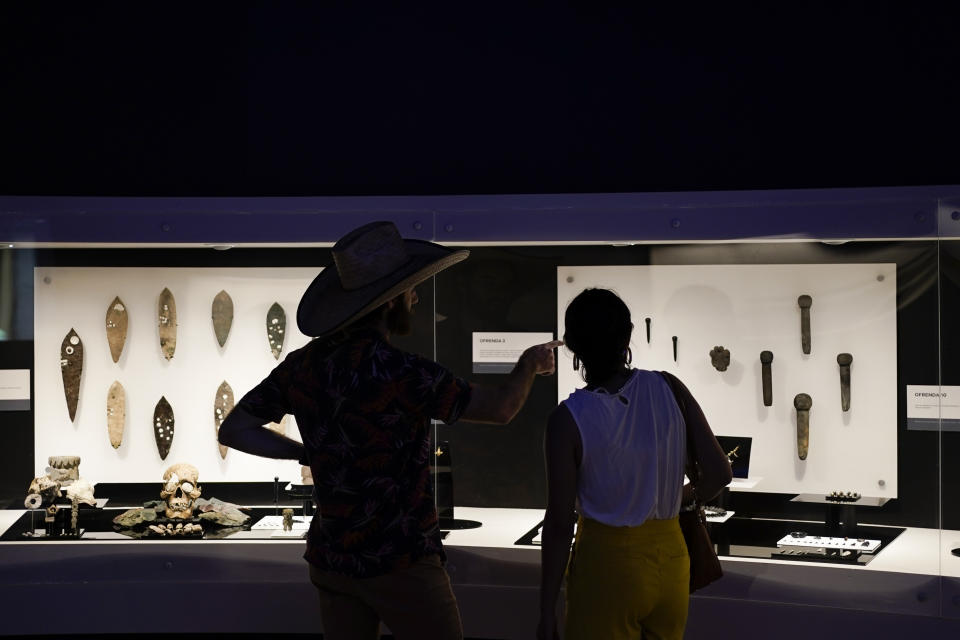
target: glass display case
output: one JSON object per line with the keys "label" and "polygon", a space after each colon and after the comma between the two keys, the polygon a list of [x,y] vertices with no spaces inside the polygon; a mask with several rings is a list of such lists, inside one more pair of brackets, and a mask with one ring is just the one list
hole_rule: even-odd
{"label": "glass display case", "polygon": [[[586,287],[613,288],[632,310],[632,366],[672,372],[696,396],[733,465],[735,480],[710,506],[710,528],[727,576],[692,598],[690,629],[732,612],[777,616],[833,610],[919,619],[932,630],[960,619],[960,482],[949,472],[960,458],[960,368],[954,327],[960,319],[960,186],[787,191],[367,198],[136,199],[132,198],[0,198],[0,362],[4,447],[0,447],[0,561],[14,568],[0,589],[16,603],[36,596],[51,565],[70,560],[76,593],[88,589],[77,569],[113,556],[143,562],[142,581],[171,570],[177,580],[214,579],[247,586],[256,602],[255,575],[284,585],[294,631],[315,631],[302,561],[303,531],[313,513],[308,482],[296,462],[261,459],[217,446],[216,431],[229,408],[290,352],[309,341],[296,329],[296,305],[309,282],[330,259],[330,245],[345,232],[371,220],[392,220],[404,236],[470,249],[471,257],[419,286],[414,332],[396,344],[436,360],[475,384],[498,384],[525,346],[562,336],[565,304]],[[539,558],[538,536],[545,505],[543,433],[549,412],[583,382],[561,347],[556,375],[538,379],[523,410],[509,425],[434,424],[434,489],[468,637],[528,637],[536,623]],[[51,494],[33,480],[77,476],[93,484],[94,504]],[[195,501],[197,529],[166,531],[171,495]],[[115,519],[146,504],[156,515],[121,527]],[[290,416],[269,427],[299,439],[296,421]],[[117,575],[96,582],[104,592],[131,587]],[[492,606],[508,612],[499,623],[482,614]]]}

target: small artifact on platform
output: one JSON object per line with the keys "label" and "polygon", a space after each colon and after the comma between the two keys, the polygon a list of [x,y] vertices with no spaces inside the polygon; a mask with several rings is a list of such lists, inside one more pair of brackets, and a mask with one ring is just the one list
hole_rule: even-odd
{"label": "small artifact on platform", "polygon": [[25,500],[25,507],[29,509],[36,509],[41,507],[46,504],[53,504],[60,496],[61,486],[60,482],[52,479],[48,476],[41,476],[33,479],[28,489],[28,493]]}
{"label": "small artifact on platform", "polygon": [[75,330],[71,328],[61,344],[60,364],[65,396],[71,422],[75,420],[79,396],[79,392],[83,367],[83,344]]}
{"label": "small artifact on platform", "polygon": [[860,499],[861,494],[854,492],[842,492],[834,491],[826,496],[826,500],[838,502],[854,502]]}
{"label": "small artifact on platform", "polygon": [[194,508],[194,501],[201,496],[201,489],[198,485],[198,469],[192,465],[185,463],[180,463],[170,466],[163,474],[164,485],[159,496],[166,502],[165,514],[167,518],[183,519],[192,517]]}
{"label": "small artifact on platform", "polygon": [[128,316],[126,307],[119,297],[115,297],[110,304],[106,313],[105,322],[107,339],[111,354],[112,359],[114,363],[118,362],[124,348],[128,326]]}
{"label": "small artifact on platform", "polygon": [[812,305],[812,296],[804,294],[798,297],[798,302],[801,312],[801,334],[802,352],[805,354],[810,354],[811,350],[810,308]]}
{"label": "small artifact on platform", "polygon": [[672,336],[673,350],[673,356],[674,362],[677,362],[678,354],[678,336]]}
{"label": "small artifact on platform", "polygon": [[90,506],[96,506],[96,500],[94,496],[94,489],[93,485],[84,479],[81,478],[74,481],[71,485],[66,488],[66,494],[68,498],[77,502],[86,504]]}
{"label": "small artifact on platform", "polygon": [[313,485],[312,471],[310,467],[305,465],[301,465],[301,485]]}
{"label": "small artifact on platform", "polygon": [[267,333],[268,339],[273,356],[278,359],[283,347],[285,334],[286,320],[285,312],[279,304],[275,302],[268,311],[266,321]]}
{"label": "small artifact on platform", "polygon": [[730,363],[730,351],[721,346],[715,346],[710,352],[711,363],[714,367],[716,369],[721,372],[726,371]]}
{"label": "small artifact on platform", "polygon": [[841,401],[842,411],[848,411],[850,408],[851,393],[850,386],[850,367],[852,363],[852,355],[848,353],[840,353],[837,357],[837,361],[839,366],[841,391]]}
{"label": "small artifact on platform", "polygon": [[128,510],[112,519],[114,524],[124,528],[132,528],[145,522],[154,522],[157,518],[157,513],[155,509],[149,508],[135,508]]}
{"label": "small artifact on platform", "polygon": [[155,407],[153,424],[155,440],[159,455],[163,461],[169,453],[175,429],[175,422],[173,410],[166,398],[162,396]]}
{"label": "small artifact on platform", "polygon": [[279,422],[271,422],[266,424],[265,426],[272,431],[281,435],[286,435],[288,420],[289,415],[284,415]]}
{"label": "small artifact on platform", "polygon": [[284,508],[281,513],[282,513],[282,521],[283,531],[292,531],[293,527],[294,514],[293,509],[289,508]]}
{"label": "small artifact on platform", "polygon": [[760,353],[762,380],[762,388],[763,402],[764,406],[772,406],[772,381],[771,364],[774,357],[771,351],[765,350]]}
{"label": "small artifact on platform", "polygon": [[168,288],[164,288],[159,297],[158,304],[158,326],[161,351],[164,357],[168,360],[172,359],[176,348],[177,334],[177,318],[176,307],[174,297]]}
{"label": "small artifact on platform", "polygon": [[646,330],[646,335],[647,343],[650,344],[651,338],[651,320],[650,316],[645,318]]}
{"label": "small artifact on platform", "polygon": [[107,425],[109,438],[111,446],[115,449],[121,447],[125,426],[125,411],[126,407],[125,394],[125,390],[119,381],[114,381],[108,390],[107,403]]}
{"label": "small artifact on platform", "polygon": [[794,403],[797,415],[797,437],[798,455],[800,460],[804,460],[807,458],[809,443],[809,411],[812,406],[812,399],[808,394],[800,393],[795,396]]}
{"label": "small artifact on platform", "polygon": [[223,381],[217,391],[214,404],[214,414],[215,436],[221,458],[224,460],[229,448],[219,443],[218,436],[220,428],[223,422],[232,410],[234,406],[234,397],[232,389],[226,381]]}
{"label": "small artifact on platform", "polygon": [[216,337],[220,347],[224,346],[230,331],[234,315],[234,307],[232,299],[225,290],[221,290],[215,297],[212,304],[212,321]]}
{"label": "small artifact on platform", "polygon": [[79,478],[79,466],[82,459],[78,456],[48,456],[48,463],[47,474],[51,480],[59,483],[64,487],[68,486]]}
{"label": "small artifact on platform", "polygon": [[195,506],[200,512],[199,517],[203,520],[211,521],[224,526],[238,526],[244,524],[249,520],[250,516],[244,513],[238,505],[222,501],[216,498],[211,498],[209,501],[202,498],[197,501]]}

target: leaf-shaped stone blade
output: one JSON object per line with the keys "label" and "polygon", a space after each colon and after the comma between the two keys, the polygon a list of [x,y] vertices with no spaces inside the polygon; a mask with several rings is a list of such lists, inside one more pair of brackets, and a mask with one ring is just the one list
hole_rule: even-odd
{"label": "leaf-shaped stone blade", "polygon": [[218,438],[219,431],[222,424],[234,406],[234,397],[232,389],[226,381],[223,381],[217,391],[214,404],[214,414],[215,436],[221,458],[225,459],[229,447],[227,447],[219,443]]}
{"label": "leaf-shaped stone blade", "polygon": [[234,315],[234,307],[232,299],[225,290],[221,290],[215,297],[212,304],[212,320],[215,334],[220,347],[224,346],[231,329]]}
{"label": "leaf-shaped stone blade", "polygon": [[159,455],[163,461],[169,453],[174,434],[175,424],[173,409],[165,397],[161,397],[155,408],[153,425],[155,440]]}
{"label": "leaf-shaped stone blade", "polygon": [[128,324],[128,315],[126,307],[122,301],[117,295],[110,304],[106,313],[105,322],[107,339],[113,362],[118,362],[122,354],[124,347],[127,334]]}
{"label": "leaf-shaped stone blade", "polygon": [[119,448],[122,442],[125,425],[125,413],[126,407],[125,390],[119,381],[114,381],[108,391],[107,398],[107,421],[108,433],[111,445],[115,449]]}
{"label": "leaf-shaped stone blade", "polygon": [[75,420],[79,397],[79,393],[83,367],[83,344],[75,330],[71,328],[61,344],[60,362],[66,402],[71,423]]}
{"label": "leaf-shaped stone blade", "polygon": [[286,316],[284,310],[279,304],[275,302],[268,311],[266,321],[267,335],[271,351],[275,359],[278,359],[283,347],[285,335],[286,323]]}
{"label": "leaf-shaped stone blade", "polygon": [[158,326],[161,351],[164,357],[168,360],[172,359],[176,348],[177,334],[177,316],[175,300],[173,295],[168,288],[164,288],[159,297],[158,304]]}

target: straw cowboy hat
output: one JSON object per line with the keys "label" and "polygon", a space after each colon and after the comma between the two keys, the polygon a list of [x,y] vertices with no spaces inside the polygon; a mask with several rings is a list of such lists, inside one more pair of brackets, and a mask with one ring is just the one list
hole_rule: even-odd
{"label": "straw cowboy hat", "polygon": [[453,250],[425,240],[402,239],[394,223],[382,221],[367,224],[352,231],[340,239],[332,248],[333,264],[326,267],[312,282],[301,299],[297,313],[298,328],[305,335],[315,337],[333,332],[360,318],[410,288],[468,257],[469,250]]}

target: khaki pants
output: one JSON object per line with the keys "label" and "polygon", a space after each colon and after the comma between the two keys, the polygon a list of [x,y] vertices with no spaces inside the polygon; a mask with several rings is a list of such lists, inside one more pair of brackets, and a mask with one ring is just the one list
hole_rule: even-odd
{"label": "khaki pants", "polygon": [[408,568],[371,578],[358,579],[320,570],[310,565],[310,578],[320,596],[322,621],[325,640],[364,640],[380,638],[379,627],[381,620],[389,628],[396,640],[461,640],[463,636],[460,615],[448,576],[437,555],[430,555],[420,559]]}

